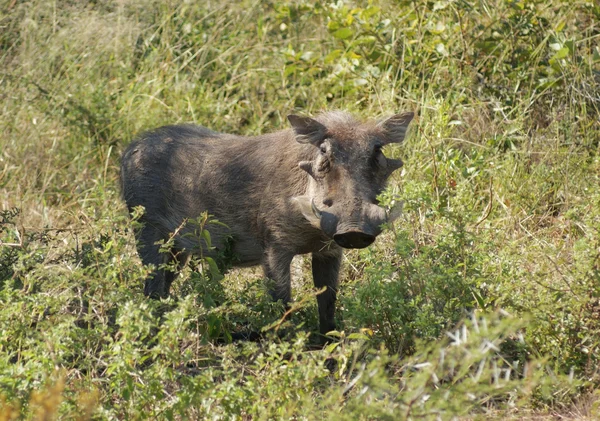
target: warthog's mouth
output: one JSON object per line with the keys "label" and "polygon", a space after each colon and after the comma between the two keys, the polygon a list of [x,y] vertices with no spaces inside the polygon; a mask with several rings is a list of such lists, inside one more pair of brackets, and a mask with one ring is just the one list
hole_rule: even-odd
{"label": "warthog's mouth", "polygon": [[339,234],[335,234],[333,237],[334,241],[340,246],[344,248],[364,248],[372,244],[375,240],[376,236],[359,231],[351,231]]}

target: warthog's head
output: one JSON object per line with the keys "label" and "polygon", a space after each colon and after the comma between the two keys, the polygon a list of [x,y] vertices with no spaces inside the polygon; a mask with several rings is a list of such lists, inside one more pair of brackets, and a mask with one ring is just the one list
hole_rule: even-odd
{"label": "warthog's head", "polygon": [[390,159],[384,156],[382,150],[385,144],[402,142],[409,124],[413,117],[413,113],[398,114],[380,123],[371,122],[359,123],[348,114],[341,112],[332,112],[320,115],[314,119],[293,115],[288,116],[298,142],[313,145],[315,151],[313,160],[299,162],[299,167],[310,175],[310,182],[306,195],[295,197],[294,199],[305,218],[314,226],[320,229],[340,246],[346,248],[363,248],[369,246],[381,232],[381,225],[394,219],[391,213],[378,206],[377,196],[382,192],[389,176],[404,164],[400,159]]}

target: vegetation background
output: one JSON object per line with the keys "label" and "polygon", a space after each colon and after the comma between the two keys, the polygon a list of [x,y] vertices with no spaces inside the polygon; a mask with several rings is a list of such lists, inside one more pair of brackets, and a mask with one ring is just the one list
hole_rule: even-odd
{"label": "vegetation background", "polygon": [[[600,6],[593,0],[291,1],[81,1],[0,1],[0,400],[0,419],[431,419],[600,418],[599,380],[600,326]],[[313,290],[302,258],[296,262],[295,311],[284,319],[281,306],[270,302],[259,272],[232,271],[223,278],[202,260],[177,279],[173,298],[160,303],[143,298],[142,281],[150,269],[139,264],[128,214],[119,196],[118,169],[120,153],[136,133],[168,123],[192,122],[226,132],[251,135],[285,128],[289,112],[313,114],[326,109],[344,109],[369,119],[407,110],[420,112],[405,143],[385,151],[406,161],[403,173],[395,176],[381,201],[404,200],[404,216],[370,248],[346,254],[338,310],[338,341],[322,350],[310,345],[318,322]],[[245,329],[264,330],[263,341],[230,343],[231,334]]]}

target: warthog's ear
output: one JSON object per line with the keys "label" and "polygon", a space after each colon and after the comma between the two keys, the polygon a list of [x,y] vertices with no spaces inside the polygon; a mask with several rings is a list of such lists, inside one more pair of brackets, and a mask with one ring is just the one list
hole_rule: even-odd
{"label": "warthog's ear", "polygon": [[327,130],[325,126],[312,118],[295,115],[288,115],[288,119],[294,130],[297,136],[296,139],[299,143],[310,143],[317,146],[325,139]]}
{"label": "warthog's ear", "polygon": [[389,177],[395,171],[399,169],[403,166],[403,161],[399,159],[386,158],[387,165],[386,168],[386,177]]}
{"label": "warthog's ear", "polygon": [[378,126],[383,129],[385,134],[387,143],[400,143],[404,140],[409,123],[411,122],[414,116],[414,112],[404,112],[406,113],[397,114],[381,122]]}

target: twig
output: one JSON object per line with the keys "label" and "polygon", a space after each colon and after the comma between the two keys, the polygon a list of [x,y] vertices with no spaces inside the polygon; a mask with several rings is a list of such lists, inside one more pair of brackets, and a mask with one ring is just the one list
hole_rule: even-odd
{"label": "twig", "polygon": [[432,155],[433,169],[434,175],[433,173],[434,192],[436,196],[436,201],[439,202],[440,197],[439,193],[438,180],[438,171],[434,146],[430,145]]}
{"label": "twig", "polygon": [[[310,297],[305,297],[299,302],[292,305],[284,314],[277,323],[263,330],[268,330],[272,328],[277,332],[280,327],[284,322],[287,317],[295,311],[303,307],[303,305]],[[317,291],[315,295],[319,295],[327,290],[327,286],[324,287]]]}
{"label": "twig", "polygon": [[0,247],[22,247],[22,243],[5,243],[1,241],[0,242]]}
{"label": "twig", "polygon": [[473,228],[477,227],[488,218],[492,210],[493,206],[493,178],[490,178],[490,182],[489,193],[490,196],[488,206],[487,206],[485,215],[475,224]]}
{"label": "twig", "polygon": [[345,398],[355,386],[361,378],[363,375],[365,370],[366,364],[364,363],[363,362],[360,372],[348,383],[344,389],[342,396]]}

